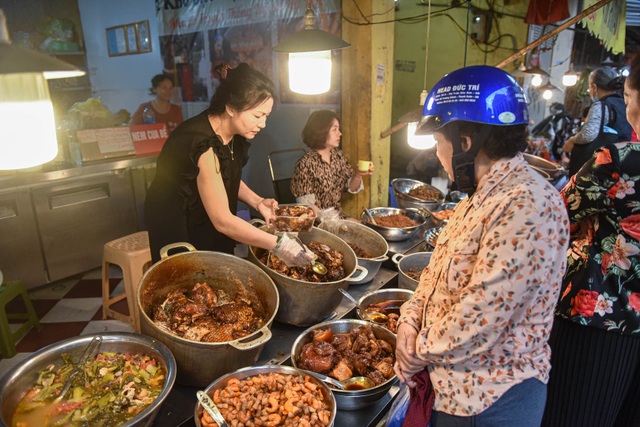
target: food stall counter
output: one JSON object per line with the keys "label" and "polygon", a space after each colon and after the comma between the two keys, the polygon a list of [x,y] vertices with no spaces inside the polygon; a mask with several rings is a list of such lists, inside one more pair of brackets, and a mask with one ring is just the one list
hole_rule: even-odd
{"label": "food stall counter", "polygon": [[[193,416],[194,409],[197,402],[196,392],[200,389],[193,387],[189,387],[176,384],[162,406],[153,424],[154,427],[192,427],[196,426]],[[272,338],[266,344],[256,365],[276,365],[280,364],[291,365],[290,355],[292,346],[298,336],[305,331],[306,327],[300,327],[274,322],[271,328]],[[362,409],[350,411],[338,410],[334,427],[375,426],[388,410],[389,405],[398,390],[397,383],[382,398],[372,405]],[[367,292],[372,291],[385,287],[397,287],[397,271],[381,268],[376,275],[369,283],[349,286],[348,290],[357,300]],[[342,302],[326,320],[345,318],[357,318],[353,304],[344,297]]]}

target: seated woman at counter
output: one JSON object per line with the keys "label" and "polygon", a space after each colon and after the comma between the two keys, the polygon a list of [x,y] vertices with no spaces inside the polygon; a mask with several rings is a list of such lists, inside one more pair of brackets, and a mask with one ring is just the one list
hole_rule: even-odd
{"label": "seated woman at counter", "polygon": [[170,134],[183,120],[181,107],[170,102],[173,95],[173,91],[174,85],[173,80],[170,76],[163,74],[157,74],[151,80],[150,95],[156,95],[155,99],[149,102],[142,103],[135,112],[132,117],[131,124],[142,124],[146,123],[143,114],[145,108],[149,107],[153,113],[153,123],[166,123]]}
{"label": "seated woman at counter", "polygon": [[236,241],[269,250],[290,266],[303,266],[309,264],[314,255],[311,251],[302,247],[286,235],[276,236],[263,231],[236,216],[238,199],[256,209],[269,223],[274,218],[275,200],[262,198],[248,187],[241,179],[242,169],[248,160],[249,143],[265,126],[274,102],[274,85],[266,76],[242,62],[237,68],[228,70],[226,79],[219,86],[206,110],[185,122],[170,135],[158,156],[156,175],[148,191],[145,203],[145,220],[148,228],[153,262],[160,261],[160,248],[171,243],[188,242],[199,250],[217,251],[233,254]]}
{"label": "seated woman at counter", "polygon": [[[432,384],[434,395],[431,422],[432,427],[467,426],[502,426],[539,427],[542,418],[550,369],[550,349],[547,343],[566,262],[569,223],[563,200],[555,188],[529,167],[521,153],[527,146],[528,111],[523,90],[509,74],[495,67],[473,66],[453,71],[436,83],[428,97],[417,132],[434,135],[437,142],[437,155],[448,175],[469,197],[461,201],[447,224],[440,233],[436,247],[412,298],[402,306],[398,326],[395,370],[400,380],[411,386]],[[474,98],[470,103],[468,92],[442,89],[457,87],[474,88]],[[429,386],[418,389],[416,396],[428,394]],[[418,425],[428,425],[423,414]]]}
{"label": "seated woman at counter", "polygon": [[298,203],[311,205],[316,211],[334,208],[341,213],[341,197],[346,190],[354,195],[363,189],[363,176],[371,175],[374,169],[372,163],[368,171],[354,171],[347,161],[345,154],[339,148],[341,137],[340,124],[337,114],[329,110],[319,110],[311,114],[302,132],[302,140],[310,149],[296,164],[291,183],[291,190]]}

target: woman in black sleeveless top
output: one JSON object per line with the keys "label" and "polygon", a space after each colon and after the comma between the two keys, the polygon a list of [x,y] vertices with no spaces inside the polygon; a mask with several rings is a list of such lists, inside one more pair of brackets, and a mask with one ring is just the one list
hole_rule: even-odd
{"label": "woman in black sleeveless top", "polygon": [[159,261],[161,248],[170,243],[187,242],[199,250],[218,251],[232,254],[236,242],[245,243],[269,250],[290,266],[308,264],[312,255],[286,236],[280,237],[264,232],[236,216],[238,200],[254,208],[269,222],[273,219],[277,201],[263,198],[250,189],[241,179],[242,169],[248,160],[249,143],[265,125],[274,103],[275,88],[272,81],[243,62],[236,68],[226,70],[226,78],[217,89],[207,110],[181,124],[167,139],[157,160],[156,175],[148,191],[145,203],[145,220],[148,229],[153,262]]}

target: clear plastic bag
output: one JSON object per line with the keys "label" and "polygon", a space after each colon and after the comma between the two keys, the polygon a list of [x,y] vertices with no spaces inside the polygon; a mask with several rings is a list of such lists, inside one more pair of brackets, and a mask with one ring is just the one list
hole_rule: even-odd
{"label": "clear plastic bag", "polygon": [[389,412],[386,424],[387,427],[401,427],[404,421],[410,402],[410,388],[404,383],[400,383],[400,388],[394,401],[389,411]]}

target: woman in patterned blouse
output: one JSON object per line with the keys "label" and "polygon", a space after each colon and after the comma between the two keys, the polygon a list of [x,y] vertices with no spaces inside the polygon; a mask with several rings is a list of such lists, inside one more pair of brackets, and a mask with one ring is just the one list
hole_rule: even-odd
{"label": "woman in patterned blouse", "polygon": [[[640,191],[634,187],[640,178],[640,143],[614,143],[602,147],[570,181],[562,191],[571,221],[571,239],[561,296],[557,309],[550,343],[552,348],[552,367],[544,425],[556,427],[569,426],[640,426]],[[636,56],[625,84],[626,117],[636,131],[640,131],[640,57]]]}
{"label": "woman in patterned blouse", "polygon": [[472,195],[460,202],[440,235],[429,264],[422,273],[419,285],[412,299],[402,306],[398,332],[395,370],[399,379],[412,387],[428,373],[435,395],[431,422],[433,427],[466,426],[499,426],[538,427],[542,418],[549,370],[550,349],[547,342],[565,267],[565,255],[568,244],[568,218],[559,193],[527,164],[521,153],[527,145],[528,112],[523,91],[512,76],[495,67],[475,66],[453,71],[435,85],[427,99],[418,133],[433,133],[437,143],[437,155],[450,178]]}
{"label": "woman in patterned blouse", "polygon": [[302,203],[312,205],[316,211],[334,208],[341,212],[341,197],[346,190],[354,195],[363,189],[363,176],[372,175],[373,166],[367,171],[355,171],[349,164],[344,153],[339,148],[341,137],[340,124],[337,114],[329,110],[319,110],[311,114],[302,132],[303,142],[311,149],[296,164],[291,184],[291,190],[298,203]]}

